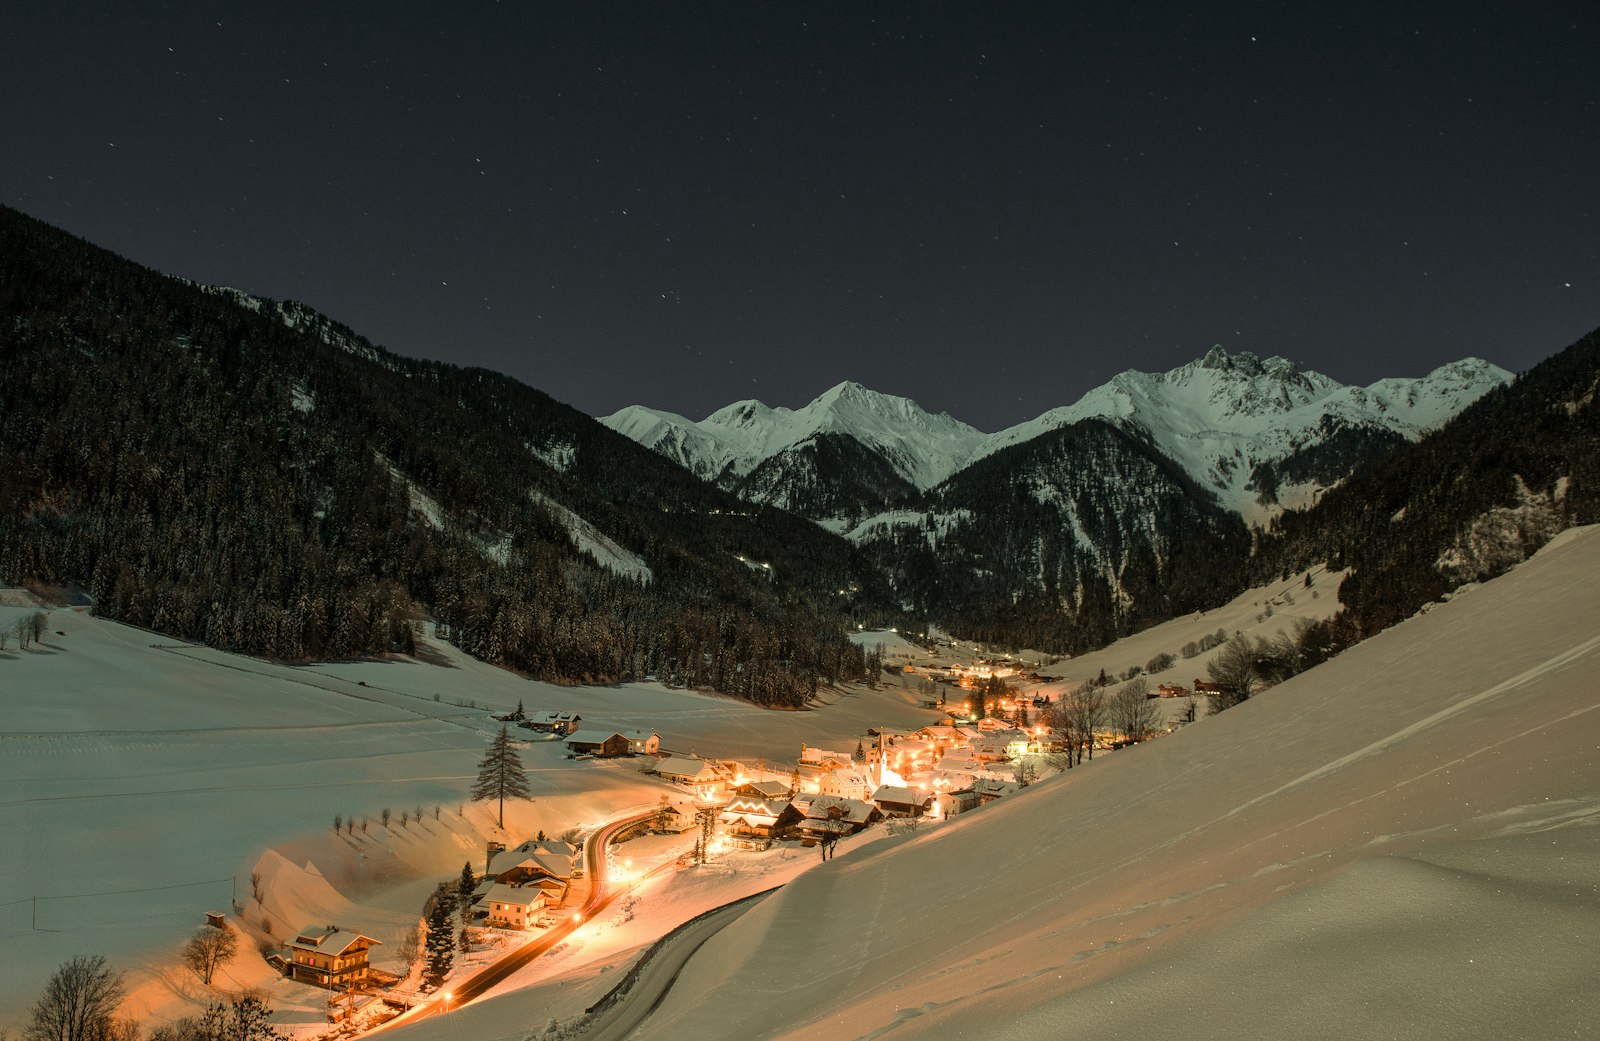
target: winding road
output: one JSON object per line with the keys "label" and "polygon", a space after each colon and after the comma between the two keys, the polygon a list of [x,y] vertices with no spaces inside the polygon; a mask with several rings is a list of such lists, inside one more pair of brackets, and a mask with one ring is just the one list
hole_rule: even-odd
{"label": "winding road", "polygon": [[601,1000],[576,1036],[584,1041],[622,1041],[634,1034],[661,1004],[689,961],[710,938],[748,911],[774,890],[768,890],[718,907],[691,920],[665,936],[658,945],[647,953],[633,976]]}
{"label": "winding road", "polygon": [[606,847],[619,830],[650,819],[656,810],[618,818],[605,824],[587,838],[584,848],[585,873],[591,881],[589,896],[577,913],[552,927],[538,937],[447,990],[439,993],[372,1031],[409,1024],[459,1008],[475,999],[535,959],[551,950],[605,909],[617,896],[606,880]]}

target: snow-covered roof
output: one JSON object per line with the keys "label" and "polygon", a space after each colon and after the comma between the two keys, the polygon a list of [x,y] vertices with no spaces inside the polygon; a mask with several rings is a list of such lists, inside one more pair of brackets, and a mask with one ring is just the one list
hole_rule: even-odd
{"label": "snow-covered roof", "polygon": [[477,904],[482,905],[495,902],[523,907],[529,907],[537,904],[542,905],[546,900],[546,893],[538,886],[518,887],[497,883],[492,886],[478,899]]}
{"label": "snow-covered roof", "polygon": [[785,800],[773,800],[748,797],[737,797],[728,803],[722,812],[737,814],[753,814],[775,818],[783,814],[790,804]]}
{"label": "snow-covered roof", "polygon": [[798,761],[802,764],[816,764],[831,759],[844,763],[849,763],[853,761],[853,754],[832,751],[824,749],[803,746],[801,754]]}
{"label": "snow-covered roof", "polygon": [[546,874],[559,879],[571,878],[574,867],[574,857],[552,853],[537,852],[533,853],[508,850],[495,855],[490,862],[489,874],[498,876],[520,869],[532,874]]}
{"label": "snow-covered roof", "polygon": [[657,774],[664,777],[697,780],[715,779],[717,775],[713,766],[705,760],[668,757],[659,761],[655,769]]}
{"label": "snow-covered roof", "polygon": [[555,839],[540,839],[536,838],[526,840],[514,847],[515,851],[526,853],[547,853],[572,858],[578,855],[579,847],[563,840]]}
{"label": "snow-covered roof", "polygon": [[835,819],[835,814],[829,812],[837,809],[837,818],[852,823],[864,823],[870,819],[876,808],[871,802],[827,795],[813,795],[804,800],[796,799],[792,803],[807,820]]}
{"label": "snow-covered roof", "polygon": [[777,780],[763,780],[761,781],[749,781],[740,786],[755,793],[760,797],[771,799],[786,799],[790,790],[789,782]]}
{"label": "snow-covered roof", "polygon": [[296,934],[295,939],[289,943],[289,947],[335,956],[341,955],[365,940],[367,946],[379,945],[380,941],[357,932],[335,929],[324,926],[309,926]]}
{"label": "snow-covered roof", "polygon": [[922,805],[927,803],[931,797],[929,794],[913,788],[886,785],[879,788],[874,792],[872,798],[875,803],[891,803],[899,805]]}
{"label": "snow-covered roof", "polygon": [[602,745],[614,737],[626,737],[620,731],[610,730],[580,730],[571,734],[565,739],[565,743],[569,746],[580,744]]}

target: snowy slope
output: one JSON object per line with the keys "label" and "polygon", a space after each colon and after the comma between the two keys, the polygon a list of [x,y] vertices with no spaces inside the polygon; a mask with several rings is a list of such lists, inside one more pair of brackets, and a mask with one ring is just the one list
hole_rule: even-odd
{"label": "snowy slope", "polygon": [[[490,716],[524,703],[528,711],[578,711],[595,726],[655,730],[673,751],[777,761],[806,743],[836,748],[874,726],[915,728],[937,717],[901,686],[858,692],[816,712],[786,713],[646,682],[591,688],[543,684],[474,660],[450,645],[424,637],[430,664],[398,658],[289,667],[188,644],[72,610],[55,609],[42,644],[0,647],[0,690],[6,704],[0,754],[0,932],[14,941],[0,950],[0,1031],[19,1035],[31,1003],[59,963],[97,953],[128,975],[134,1017],[195,1012],[212,996],[175,964],[178,948],[212,910],[226,912],[237,898],[253,927],[269,912],[279,937],[310,922],[339,921],[383,940],[375,963],[393,969],[398,938],[435,882],[482,858],[485,838],[500,838],[486,807],[465,799],[484,745],[500,726]],[[559,742],[531,742],[521,751],[535,798],[506,806],[507,825],[517,835],[561,831],[656,801],[663,785],[640,777],[632,760],[610,765],[567,761]],[[229,976],[223,987],[263,986],[275,1008],[293,1008],[304,988],[258,976]],[[0,588],[0,628],[37,609],[29,595]],[[370,830],[335,839],[330,825],[335,815],[368,818]],[[387,805],[395,814],[424,807],[423,822],[383,829],[378,815]],[[268,876],[263,905],[251,899],[250,874],[261,861]],[[252,942],[241,945],[240,966],[263,966]],[[320,997],[307,1022],[321,1018]]]}
{"label": "snowy slope", "polygon": [[1479,1038],[1588,1036],[1600,1011],[1600,993],[1590,984],[1600,967],[1600,760],[1600,710],[1592,696],[1600,649],[1590,618],[1600,617],[1600,531],[1568,535],[1507,576],[1470,591],[1231,711],[912,837],[847,852],[791,884],[701,947],[642,1034],[655,1039],[919,1039],[1191,1038]]}
{"label": "snowy slope", "polygon": [[851,381],[834,386],[801,409],[773,408],[754,400],[730,404],[697,423],[672,413],[632,405],[600,420],[603,424],[678,461],[696,473],[713,479],[724,473],[743,477],[763,462],[803,444],[821,433],[851,436],[883,457],[899,475],[921,490],[932,486],[964,464],[983,440],[984,434],[944,413],[930,414],[907,398],[875,392]]}
{"label": "snowy slope", "polygon": [[[1262,360],[1247,351],[1231,355],[1217,345],[1201,359],[1165,373],[1123,372],[1073,403],[988,437],[973,456],[978,458],[1088,418],[1106,419],[1142,436],[1218,497],[1222,505],[1255,521],[1266,513],[1251,480],[1257,465],[1283,460],[1313,447],[1340,431],[1378,431],[1413,441],[1448,420],[1491,389],[1509,381],[1511,373],[1474,357],[1450,363],[1419,379],[1387,378],[1364,388],[1345,385],[1277,356]],[[1300,488],[1298,498],[1308,498],[1316,488]]]}

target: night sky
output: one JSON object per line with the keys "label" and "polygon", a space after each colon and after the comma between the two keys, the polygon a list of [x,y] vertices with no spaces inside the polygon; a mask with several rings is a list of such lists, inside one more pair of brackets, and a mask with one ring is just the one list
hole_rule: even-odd
{"label": "night sky", "polygon": [[394,351],[505,371],[592,414],[639,402],[697,417],[741,397],[797,407],[844,378],[910,397],[991,431],[1063,404],[1124,368],[1167,370],[1218,344],[1288,357],[1348,383],[1415,374],[1470,353],[1520,371],[1600,325],[1600,9],[1595,3],[1037,4],[610,4],[322,3],[312,4],[7,3],[0,46],[0,201],[150,266],[193,279],[306,302]]}

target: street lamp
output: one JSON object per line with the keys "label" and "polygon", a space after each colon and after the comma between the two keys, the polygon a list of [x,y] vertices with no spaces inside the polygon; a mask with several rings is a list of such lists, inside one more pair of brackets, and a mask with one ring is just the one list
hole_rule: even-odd
{"label": "street lamp", "polygon": [[452,995],[450,990],[446,989],[442,993],[444,1008],[444,1012],[447,1014],[449,1010],[449,1006]]}

